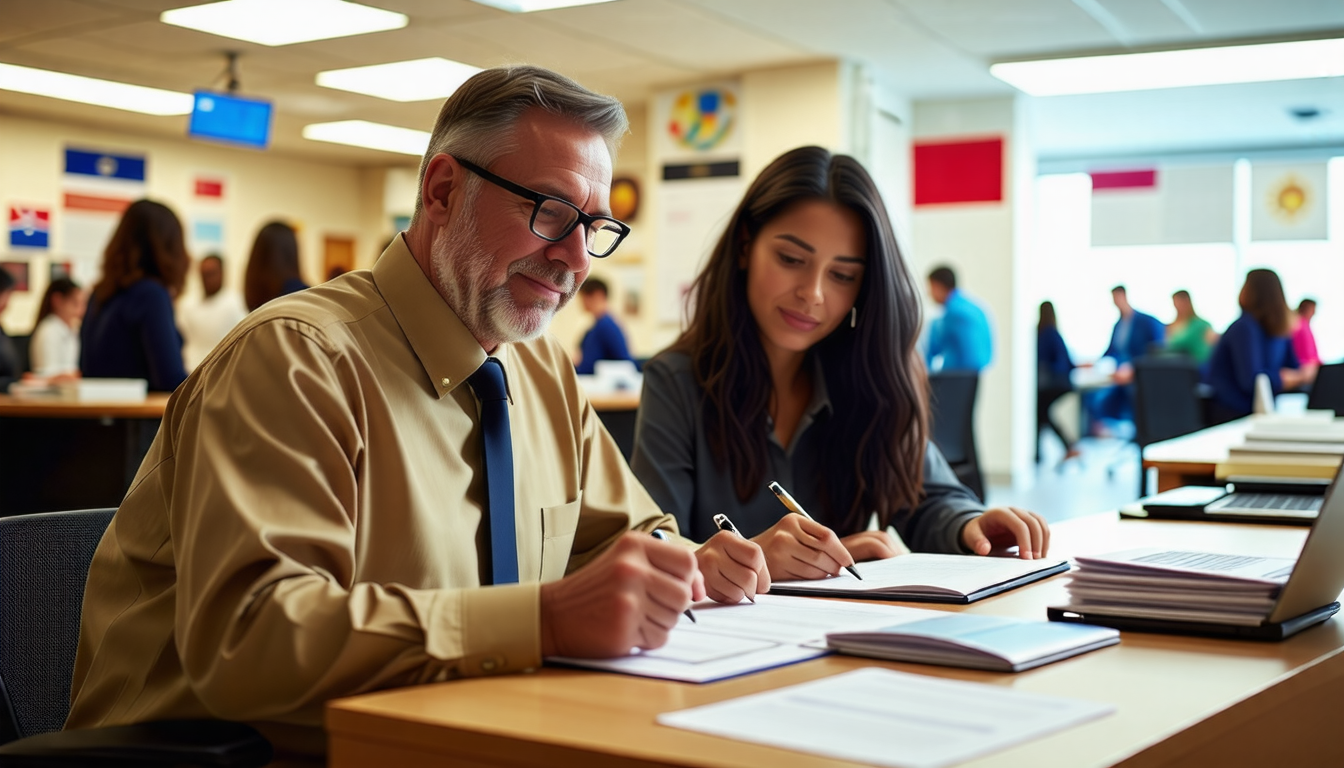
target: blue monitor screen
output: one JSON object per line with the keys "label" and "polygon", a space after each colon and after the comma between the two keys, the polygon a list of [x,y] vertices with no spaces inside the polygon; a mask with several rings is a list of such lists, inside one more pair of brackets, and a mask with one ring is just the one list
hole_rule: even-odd
{"label": "blue monitor screen", "polygon": [[272,104],[267,101],[205,91],[197,91],[188,131],[192,137],[223,141],[263,149],[268,146],[272,111]]}

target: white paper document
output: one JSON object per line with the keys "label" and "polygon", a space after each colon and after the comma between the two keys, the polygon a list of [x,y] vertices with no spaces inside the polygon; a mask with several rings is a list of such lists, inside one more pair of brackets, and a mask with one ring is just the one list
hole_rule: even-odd
{"label": "white paper document", "polygon": [[941,612],[896,606],[850,603],[758,594],[756,602],[731,605],[704,603],[693,606],[697,623],[682,616],[663,647],[613,659],[552,658],[547,660],[573,666],[688,682],[708,682],[811,659],[829,653],[825,638],[828,632],[873,630],[945,614]]}
{"label": "white paper document", "polygon": [[786,688],[658,716],[660,724],[738,740],[858,762],[901,768],[937,768],[957,763],[1113,713],[1114,705],[1017,691],[998,686],[938,679],[870,667]]}
{"label": "white paper document", "polygon": [[771,588],[785,594],[808,594],[846,596],[856,598],[924,599],[940,602],[968,602],[1068,569],[1067,561],[1057,559],[1022,560],[1017,558],[913,553],[881,560],[860,563],[856,566],[862,577],[861,581],[845,571],[834,577],[812,580],[776,582]]}

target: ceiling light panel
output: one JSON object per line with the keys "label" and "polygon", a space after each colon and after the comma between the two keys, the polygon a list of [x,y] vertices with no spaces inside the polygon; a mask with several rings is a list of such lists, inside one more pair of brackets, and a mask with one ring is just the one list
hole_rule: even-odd
{"label": "ceiling light panel", "polygon": [[0,63],[0,89],[159,116],[188,114],[193,110],[194,96],[190,94],[52,71]]}
{"label": "ceiling light panel", "polygon": [[363,94],[400,102],[420,101],[447,98],[467,79],[482,69],[440,57],[429,58],[319,72],[316,77],[316,83],[321,86]]}
{"label": "ceiling light panel", "polygon": [[611,2],[613,0],[474,0],[478,3],[513,13],[523,13],[589,5]]}
{"label": "ceiling light panel", "polygon": [[989,67],[992,75],[1033,96],[1048,96],[1144,90],[1194,86],[1335,77],[1344,75],[1344,39],[1306,41],[1029,61],[996,64]]}
{"label": "ceiling light panel", "polygon": [[302,135],[307,139],[418,156],[423,156],[428,147],[430,136],[429,132],[360,120],[347,120],[334,122],[310,124],[303,128]]}
{"label": "ceiling light panel", "polygon": [[278,46],[318,40],[351,36],[402,28],[409,22],[406,15],[341,0],[227,0],[165,11],[159,17],[164,23],[269,46]]}

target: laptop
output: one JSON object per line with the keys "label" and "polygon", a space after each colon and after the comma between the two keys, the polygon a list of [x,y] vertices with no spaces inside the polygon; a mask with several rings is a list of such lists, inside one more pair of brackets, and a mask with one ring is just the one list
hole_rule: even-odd
{"label": "laptop", "polygon": [[1123,630],[1268,640],[1281,640],[1326,620],[1340,610],[1339,596],[1344,589],[1344,491],[1340,490],[1343,465],[1325,492],[1317,515],[1288,581],[1282,588],[1269,615],[1261,624],[1252,626],[1163,619],[1140,618],[1095,612],[1081,612],[1055,607],[1047,608],[1050,620],[1106,626]]}
{"label": "laptop", "polygon": [[1226,486],[1185,486],[1142,499],[1134,506],[1121,510],[1122,518],[1194,520],[1301,525],[1310,526],[1317,517],[1330,481],[1311,478],[1283,478],[1233,477]]}

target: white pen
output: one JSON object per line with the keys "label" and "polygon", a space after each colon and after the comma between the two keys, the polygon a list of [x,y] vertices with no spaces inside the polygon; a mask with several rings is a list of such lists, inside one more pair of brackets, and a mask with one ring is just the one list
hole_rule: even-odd
{"label": "white pen", "polygon": [[[768,487],[776,496],[785,507],[791,512],[799,514],[809,520],[815,521],[787,491],[777,482],[771,482]],[[854,565],[846,565],[845,567],[856,579],[863,580],[854,566]]]}

